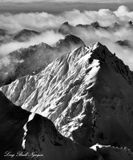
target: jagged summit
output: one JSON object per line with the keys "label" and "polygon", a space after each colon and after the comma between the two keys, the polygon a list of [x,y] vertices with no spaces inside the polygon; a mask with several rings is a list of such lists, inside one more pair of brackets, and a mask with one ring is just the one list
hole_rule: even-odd
{"label": "jagged summit", "polygon": [[132,112],[133,112],[132,108],[133,102],[132,98],[133,92],[133,79],[132,74],[128,67],[117,57],[108,50],[107,47],[99,43],[97,43],[89,47],[84,45],[61,57],[52,62],[44,69],[37,74],[18,79],[9,85],[1,87],[2,92],[14,103],[31,112],[35,112],[52,120],[60,132],[64,135],[85,146],[91,146],[97,143],[106,145],[121,146],[126,146],[133,149],[133,127],[131,123],[133,119]]}
{"label": "jagged summit", "polygon": [[63,34],[70,34],[71,32],[70,33],[71,29],[73,29],[73,26],[68,23],[70,22],[64,22],[60,27],[58,31]]}
{"label": "jagged summit", "polygon": [[104,64],[104,63],[108,64],[109,67],[119,74],[123,76],[123,78],[127,80],[129,84],[133,84],[133,75],[128,66],[124,64],[124,62],[120,59],[117,57],[115,53],[113,55],[108,49],[108,48],[100,43],[97,43],[93,46],[96,46],[94,52],[94,54],[92,56],[96,59],[100,60],[100,62]]}
{"label": "jagged summit", "polygon": [[106,47],[100,43],[96,43],[88,47],[89,46],[82,45],[79,47],[55,60],[35,75],[29,75],[15,81],[8,85],[1,87],[1,91],[14,103],[19,106],[28,111],[37,113],[52,120],[59,132],[66,137],[68,137],[77,143],[83,146],[90,147],[98,143],[104,145],[114,146],[115,148],[99,149],[99,152],[105,156],[106,152],[109,157],[115,157],[110,160],[117,160],[117,154],[123,153],[123,156],[127,157],[127,152],[122,150],[117,151],[117,147],[127,147],[133,150],[133,127],[132,123],[133,119],[133,108],[132,110],[133,102],[132,96],[133,94],[133,80],[132,73],[129,69],[116,55],[111,53]]}

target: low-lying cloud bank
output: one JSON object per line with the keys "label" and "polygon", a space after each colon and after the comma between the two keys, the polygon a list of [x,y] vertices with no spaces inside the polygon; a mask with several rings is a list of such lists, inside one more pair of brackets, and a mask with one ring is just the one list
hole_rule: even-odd
{"label": "low-lying cloud bank", "polygon": [[[58,31],[63,23],[67,21],[69,23],[66,27],[69,33],[73,34],[79,37],[84,40],[87,45],[98,41],[106,45],[111,51],[116,53],[119,57],[123,59],[125,63],[129,65],[133,71],[133,52],[132,54],[133,46],[133,23],[132,25],[133,17],[133,11],[131,11],[125,6],[120,6],[116,11],[112,11],[108,9],[101,9],[98,11],[88,11],[80,12],[79,10],[75,10],[62,13],[59,15],[55,15],[44,12],[40,13],[22,13],[13,15],[8,13],[2,14],[0,16],[0,28],[6,30],[10,33],[15,33],[23,29],[29,29],[41,32],[41,34],[35,37],[31,37],[29,41],[25,42],[18,42],[16,41],[7,43],[0,46],[0,56],[6,55],[11,52],[20,48],[26,48],[32,45],[38,44],[42,42],[49,43],[47,44],[51,45],[55,44],[59,39],[63,39],[65,35],[59,32]],[[115,42],[121,41],[125,41],[125,40],[129,42],[130,45],[120,45]],[[92,26],[88,28],[87,26],[97,21],[100,27]]]}
{"label": "low-lying cloud bank", "polygon": [[108,9],[101,9],[98,11],[88,11],[80,12],[79,10],[75,10],[62,13],[59,15],[55,15],[44,12],[40,13],[28,13],[12,14],[8,13],[2,14],[0,16],[0,28],[6,29],[10,31],[11,32],[15,32],[22,29],[26,28],[30,29],[34,29],[40,31],[45,31],[46,29],[59,28],[60,25],[66,21],[68,21],[71,25],[84,24],[91,24],[91,23],[96,21],[100,23],[100,25],[105,26],[114,25],[112,24],[116,22],[122,24],[123,24],[129,21],[129,20],[133,20],[133,12],[129,11],[129,9],[125,6],[121,6],[115,11],[114,12]]}

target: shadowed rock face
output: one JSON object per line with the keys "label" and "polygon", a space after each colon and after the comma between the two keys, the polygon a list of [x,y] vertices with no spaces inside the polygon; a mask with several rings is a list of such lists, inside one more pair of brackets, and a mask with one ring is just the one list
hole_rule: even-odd
{"label": "shadowed rock face", "polygon": [[[70,138],[79,144],[88,148],[97,143],[104,145],[107,145],[119,147],[127,147],[133,150],[133,127],[132,123],[133,119],[132,111],[133,102],[132,98],[133,92],[133,77],[132,73],[124,63],[109,51],[106,47],[99,43],[98,43],[89,47],[83,46],[57,59],[50,64],[43,70],[37,74],[32,76],[27,76],[17,80],[10,84],[1,88],[2,92],[14,103],[31,112],[35,112],[52,120],[60,133],[64,136]],[[45,128],[46,126],[45,121],[41,116],[37,115],[33,120],[29,121],[27,127],[28,131],[26,136],[27,140],[25,144],[26,150],[31,151],[34,147],[35,151],[37,148],[40,154],[44,151],[49,156],[53,156],[49,153],[55,153],[52,149],[54,144],[60,145],[63,144],[67,149],[67,145],[57,132],[54,135],[55,139],[46,140],[47,143],[40,142],[40,138],[43,139],[42,133],[45,133]],[[116,148],[111,147],[106,150],[100,150],[100,153],[105,160],[118,160],[122,157],[120,155],[121,151],[126,158],[121,160],[130,160],[128,153],[123,150],[119,150],[118,153]],[[63,157],[59,154],[61,150],[56,153],[58,159]],[[43,150],[48,145],[51,150]],[[46,137],[52,135],[50,130]],[[62,151],[64,155],[69,152]],[[77,154],[72,155],[73,160]],[[37,133],[35,128],[39,128]],[[55,138],[59,140],[57,144]],[[56,132],[54,128],[52,132]],[[132,154],[130,150],[131,156],[132,159]],[[106,154],[109,156],[106,158]],[[54,157],[50,157],[51,160]],[[86,157],[86,152],[84,154]]]}
{"label": "shadowed rock face", "polygon": [[21,150],[21,146],[23,134],[24,134],[23,127],[23,126],[27,121],[30,114],[26,111],[21,109],[21,108],[16,106],[12,103],[4,96],[2,92],[0,92],[0,154],[1,154],[9,150],[15,152],[18,150]]}
{"label": "shadowed rock face", "polygon": [[90,149],[84,147],[74,142],[69,139],[62,136],[56,129],[54,125],[51,121],[46,118],[36,114],[32,113],[32,114],[14,105],[0,92],[0,128],[0,158],[6,160],[11,160],[9,159],[18,160],[29,160],[33,159],[40,160],[56,160],[54,159],[63,160],[61,159],[68,160],[124,160],[132,160],[133,156],[130,150],[126,149],[121,149],[109,147],[97,148],[97,152]]}
{"label": "shadowed rock face", "polygon": [[88,159],[95,160],[99,160],[97,159],[101,157],[97,153],[92,150],[86,148],[80,145],[75,143],[68,139],[64,137],[57,131],[55,127],[51,121],[45,118],[38,115],[35,115],[34,119],[30,121],[27,125],[27,129],[26,142],[25,147],[26,151],[30,152],[30,153],[34,151],[45,156],[40,158],[42,159],[51,160],[57,159],[59,160],[63,159],[68,160],[68,159],[75,160]]}
{"label": "shadowed rock face", "polygon": [[[42,117],[39,115],[32,115],[31,113],[21,109],[21,108],[14,105],[0,92],[0,158],[8,160],[10,160],[12,156],[8,156],[9,154],[16,155],[11,159],[19,160],[32,159],[32,153],[34,153],[34,156],[38,154],[39,157],[36,157],[37,160],[52,160],[56,159],[60,160],[64,159],[65,160],[71,159],[69,160],[79,160],[87,158],[93,160],[98,160],[99,155],[95,152],[80,145],[75,143],[59,134],[54,125],[51,121],[46,118]],[[21,156],[25,154],[27,154],[27,152],[29,156]]]}

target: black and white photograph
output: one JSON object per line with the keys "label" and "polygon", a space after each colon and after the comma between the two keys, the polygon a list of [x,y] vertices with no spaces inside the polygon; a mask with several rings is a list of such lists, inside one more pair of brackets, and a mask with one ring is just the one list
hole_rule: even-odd
{"label": "black and white photograph", "polygon": [[0,0],[0,160],[133,160],[133,0]]}

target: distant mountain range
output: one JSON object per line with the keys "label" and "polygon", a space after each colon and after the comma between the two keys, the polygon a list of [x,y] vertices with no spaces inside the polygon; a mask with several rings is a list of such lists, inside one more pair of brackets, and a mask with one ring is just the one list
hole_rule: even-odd
{"label": "distant mountain range", "polygon": [[15,41],[20,42],[25,42],[29,40],[33,37],[40,35],[40,32],[34,31],[35,30],[24,29],[20,31],[19,31],[16,33],[10,33],[6,30],[2,29],[0,29],[0,45]]}

